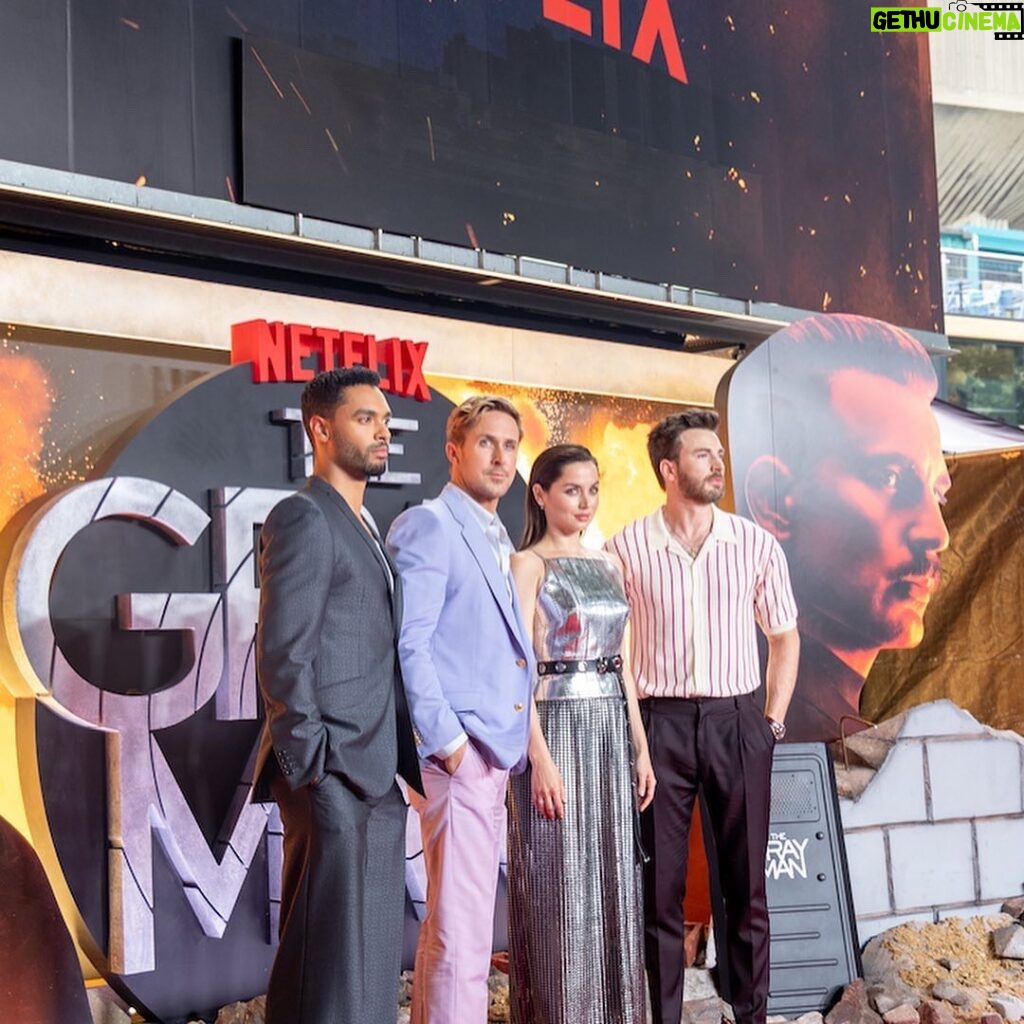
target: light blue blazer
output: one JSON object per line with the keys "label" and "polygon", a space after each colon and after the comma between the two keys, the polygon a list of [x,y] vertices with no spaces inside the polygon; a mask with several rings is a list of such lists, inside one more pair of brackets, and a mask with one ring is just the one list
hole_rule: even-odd
{"label": "light blue blazer", "polygon": [[386,545],[401,575],[405,608],[397,647],[421,759],[441,751],[465,731],[488,763],[495,767],[521,770],[525,765],[535,661],[513,586],[511,597],[483,529],[458,495],[443,491],[439,497],[402,513],[392,524]]}

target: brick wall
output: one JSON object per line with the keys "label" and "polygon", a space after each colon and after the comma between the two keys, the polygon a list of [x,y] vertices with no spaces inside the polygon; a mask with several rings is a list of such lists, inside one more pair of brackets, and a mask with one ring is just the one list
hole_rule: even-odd
{"label": "brick wall", "polygon": [[[966,916],[997,911],[1004,898],[1024,893],[1024,739],[1015,733],[994,731],[978,723],[971,715],[946,700],[915,707],[891,724],[883,758],[859,795],[839,800],[860,942],[892,926],[907,920],[935,921],[948,916]],[[850,741],[869,748],[886,729],[885,724]],[[840,793],[845,787],[840,771]]]}

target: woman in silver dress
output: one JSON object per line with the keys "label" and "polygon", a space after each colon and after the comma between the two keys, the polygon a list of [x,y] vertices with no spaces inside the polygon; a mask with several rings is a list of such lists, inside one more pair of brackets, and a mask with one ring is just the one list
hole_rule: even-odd
{"label": "woman in silver dress", "polygon": [[596,512],[599,496],[598,466],[591,452],[578,445],[557,445],[542,453],[532,467],[527,499],[527,524],[521,551],[512,558],[512,571],[538,659],[527,772],[513,778],[510,790],[509,869],[510,998],[513,1024],[643,1024],[645,1019],[640,852],[635,826],[636,814],[653,799],[655,783],[625,649],[628,608],[621,568],[613,555],[583,548],[582,534]]}

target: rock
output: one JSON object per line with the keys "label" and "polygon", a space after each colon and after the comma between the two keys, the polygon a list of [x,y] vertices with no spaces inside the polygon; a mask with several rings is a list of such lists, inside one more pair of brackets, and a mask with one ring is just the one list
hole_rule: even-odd
{"label": "rock", "polygon": [[720,1024],[726,1015],[724,1002],[717,996],[713,998],[701,999],[690,1002],[684,1002],[682,1020],[683,1024]]}
{"label": "rock", "polygon": [[1024,919],[1024,896],[1016,896],[1005,901],[1000,908],[1002,913],[1008,914],[1013,917],[1019,919]]}
{"label": "rock", "polygon": [[882,986],[872,986],[868,988],[868,995],[869,1003],[879,1014],[883,1015],[894,1010],[903,1005],[918,1006],[921,1001],[920,996],[912,989],[898,982],[901,987],[897,989],[888,989]]}
{"label": "rock", "polygon": [[879,1015],[883,1016],[903,1004],[903,1001],[887,992],[882,986],[871,986],[867,988],[869,1003]]}
{"label": "rock", "polygon": [[507,1022],[510,1018],[510,1011],[507,976],[493,969],[488,980],[490,999],[487,1018],[488,1022]]}
{"label": "rock", "polygon": [[983,1013],[978,1019],[977,1024],[1003,1024],[1003,1018],[997,1013]]}
{"label": "rock", "polygon": [[961,961],[943,956],[936,959],[938,964],[949,971],[956,971],[961,965]]}
{"label": "rock", "polygon": [[708,928],[704,953],[704,961],[703,966],[709,970],[716,967],[717,963],[717,950],[713,926],[709,926]]}
{"label": "rock", "polygon": [[1014,922],[1015,923],[997,929],[992,932],[993,947],[997,956],[1010,959],[1024,960],[1024,925]]}
{"label": "rock", "polygon": [[971,1001],[971,997],[959,986],[949,979],[940,979],[932,984],[931,993],[934,999],[945,1001],[959,1007],[968,1005]]}
{"label": "rock", "polygon": [[869,1005],[867,988],[864,979],[857,978],[843,992],[839,1001],[824,1018],[825,1024],[881,1024],[881,1019],[878,1014],[873,1011]]}
{"label": "rock", "polygon": [[918,1009],[921,1024],[955,1024],[955,1018],[952,1008],[946,1003],[935,1000],[923,1000]]}
{"label": "rock", "polygon": [[794,1024],[823,1024],[824,1019],[822,1014],[817,1011],[809,1011],[796,1018]]}
{"label": "rock", "polygon": [[[847,738],[846,745],[848,756],[853,754],[860,763],[876,770],[880,768],[892,749],[894,742],[893,738],[880,737],[876,729],[870,728]],[[851,763],[857,763],[850,756]]]}
{"label": "rock", "polygon": [[1003,993],[996,993],[989,996],[989,1001],[994,1009],[1006,1020],[1013,1022],[1021,1020],[1024,1015],[1024,1000],[1011,994]]}
{"label": "rock", "polygon": [[262,995],[247,1002],[237,1002],[221,1008],[216,1019],[216,1024],[264,1024],[265,1018],[266,995]]}
{"label": "rock", "polygon": [[900,1005],[889,1010],[883,1014],[883,1021],[887,1024],[919,1024],[920,1018],[917,1008],[909,1003],[901,1003]]}
{"label": "rock", "polygon": [[884,934],[872,939],[868,942],[862,954],[862,964],[869,1002],[880,1015],[905,1004],[915,1007],[920,1003],[920,995],[905,983],[900,975],[900,968],[910,966],[905,957],[896,958],[883,943]]}
{"label": "rock", "polygon": [[847,770],[840,761],[836,761],[835,768],[836,787],[838,796],[842,799],[857,800],[876,776],[876,770],[865,766],[852,764]]}
{"label": "rock", "polygon": [[887,933],[883,933],[871,939],[863,949],[862,958],[863,976],[868,985],[880,983],[886,980],[896,967],[907,966],[904,962],[897,963],[896,958],[883,941]]}
{"label": "rock", "polygon": [[767,1015],[765,1024],[788,1024],[788,1018],[784,1015]]}
{"label": "rock", "polygon": [[972,987],[962,989],[968,1001],[964,1009],[958,1014],[962,1019],[968,1011],[978,1014],[984,1008],[988,1001],[988,992],[982,988]]}
{"label": "rock", "polygon": [[411,1002],[413,975],[413,971],[403,971],[400,976],[399,983],[399,1006],[408,1006]]}
{"label": "rock", "polygon": [[410,1024],[411,1020],[411,1008],[409,1006],[399,1007],[396,1024]]}
{"label": "rock", "polygon": [[695,1001],[718,998],[718,993],[709,970],[694,967],[684,970],[684,991],[683,995],[684,1003]]}
{"label": "rock", "polygon": [[993,930],[1018,923],[1011,915],[1004,912],[986,915],[978,919],[985,922],[990,929]]}

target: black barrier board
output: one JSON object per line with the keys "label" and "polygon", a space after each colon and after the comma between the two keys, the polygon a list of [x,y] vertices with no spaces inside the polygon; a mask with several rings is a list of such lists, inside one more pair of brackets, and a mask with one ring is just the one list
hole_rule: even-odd
{"label": "black barrier board", "polygon": [[[807,1011],[827,1011],[846,985],[860,974],[859,950],[832,762],[825,743],[793,743],[776,747],[772,773],[772,802],[768,854],[766,860],[767,890],[771,930],[769,1013],[793,1018]],[[716,937],[724,935],[724,910],[715,867],[712,832],[705,817]],[[729,969],[723,954],[724,944],[719,938],[718,982],[723,998],[730,1000]]]}

